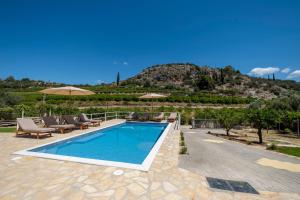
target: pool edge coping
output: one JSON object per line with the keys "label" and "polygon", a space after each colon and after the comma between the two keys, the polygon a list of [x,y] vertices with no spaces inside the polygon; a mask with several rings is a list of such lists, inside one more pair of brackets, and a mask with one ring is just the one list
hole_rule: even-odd
{"label": "pool edge coping", "polygon": [[30,150],[59,142],[67,140],[72,138],[81,136],[96,131],[126,123],[126,119],[124,121],[109,125],[105,126],[75,135],[70,136],[65,138],[54,140],[54,141],[28,148],[12,153],[13,155],[17,155],[30,156],[49,159],[64,161],[75,162],[79,163],[96,165],[112,167],[118,167],[123,168],[134,169],[144,171],[149,171],[150,168],[165,138],[170,131],[172,123],[166,123],[168,124],[163,132],[150,151],[145,159],[142,164],[135,164],[122,162],[103,160],[84,158],[69,156],[58,155],[46,153],[31,152]]}

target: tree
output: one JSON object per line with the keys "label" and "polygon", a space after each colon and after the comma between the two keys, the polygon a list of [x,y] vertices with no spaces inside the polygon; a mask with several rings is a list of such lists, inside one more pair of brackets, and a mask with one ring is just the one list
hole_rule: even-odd
{"label": "tree", "polygon": [[15,82],[15,78],[13,76],[9,76],[4,80],[7,82]]}
{"label": "tree", "polygon": [[273,81],[275,81],[275,74],[273,72]]}
{"label": "tree", "polygon": [[237,125],[241,122],[243,117],[241,112],[240,112],[235,109],[232,109],[224,108],[218,111],[217,118],[219,122],[223,127],[226,131],[227,136],[229,135],[229,131],[236,125]]}
{"label": "tree", "polygon": [[120,80],[120,73],[118,71],[117,76],[116,82],[117,86],[119,86]]}
{"label": "tree", "polygon": [[266,107],[268,108],[263,109],[263,112],[262,113],[264,121],[265,127],[267,130],[267,135],[269,130],[273,125],[273,127],[276,126],[277,123],[280,123],[280,116],[278,112],[277,112],[273,109]]}
{"label": "tree", "polygon": [[221,83],[224,84],[224,73],[222,67],[220,70],[220,75]]}
{"label": "tree", "polygon": [[13,95],[9,93],[2,91],[0,91],[0,107],[5,106],[10,106],[17,105],[21,100],[22,99],[18,96]]}
{"label": "tree", "polygon": [[292,95],[289,99],[288,97],[288,102],[290,106],[293,111],[300,111],[300,96],[298,95]]}
{"label": "tree", "polygon": [[230,65],[224,67],[224,72],[229,75],[233,74],[234,70],[235,71],[233,67]]}
{"label": "tree", "polygon": [[197,85],[197,87],[201,90],[209,90],[214,89],[215,86],[214,83],[213,79],[210,76],[206,75],[200,75],[199,78]]}
{"label": "tree", "polygon": [[151,82],[148,80],[147,79],[144,83],[143,87],[147,87],[145,88],[151,87]]}
{"label": "tree", "polygon": [[262,130],[263,128],[267,126],[266,119],[265,121],[267,115],[266,112],[268,112],[266,108],[264,106],[262,102],[263,101],[257,100],[249,105],[248,111],[247,114],[247,118],[250,123],[252,123],[253,127],[257,128],[258,129],[257,134],[259,138],[259,143],[263,143]]}
{"label": "tree", "polygon": [[300,136],[300,112],[288,112],[288,117],[290,120],[290,121],[294,122],[292,121],[297,121],[297,136]]}

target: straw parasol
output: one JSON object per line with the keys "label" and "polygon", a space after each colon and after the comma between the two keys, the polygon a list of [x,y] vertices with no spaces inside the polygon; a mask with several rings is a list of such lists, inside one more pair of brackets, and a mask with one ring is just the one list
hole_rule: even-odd
{"label": "straw parasol", "polygon": [[72,96],[83,95],[90,95],[95,94],[94,92],[87,90],[79,88],[78,88],[71,86],[64,86],[66,87],[50,88],[39,91],[40,93],[47,94],[64,95]]}
{"label": "straw parasol", "polygon": [[[39,92],[44,94],[43,101],[45,104],[46,94],[62,95],[73,96],[86,95],[90,95],[95,94],[94,92],[87,90],[71,86],[67,86],[63,87],[53,88],[49,88],[39,91]],[[51,111],[50,109],[50,114],[48,115],[51,115]]]}
{"label": "straw parasol", "polygon": [[147,94],[146,94],[142,96],[138,97],[141,99],[152,99],[152,114],[153,112],[153,99],[164,98],[168,97],[165,95],[153,93],[149,93]]}

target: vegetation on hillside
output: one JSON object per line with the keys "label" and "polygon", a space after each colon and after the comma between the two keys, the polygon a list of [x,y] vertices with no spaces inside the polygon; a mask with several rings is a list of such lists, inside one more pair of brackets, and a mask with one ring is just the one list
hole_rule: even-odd
{"label": "vegetation on hillside", "polygon": [[223,68],[214,68],[207,66],[198,66],[194,64],[186,63],[175,63],[171,64],[157,65],[147,68],[137,75],[122,82],[122,86],[135,85],[139,85],[144,87],[177,88],[184,88],[187,90],[195,92],[200,91],[213,91],[225,95],[231,95],[248,96],[271,99],[277,96],[284,95],[292,90],[295,92],[300,92],[300,84],[295,81],[287,80],[288,81],[283,80],[256,78],[241,74],[239,70],[236,70],[230,65]]}
{"label": "vegetation on hillside", "polygon": [[[105,105],[105,102],[120,102],[123,108],[109,108],[109,110],[144,111],[150,111],[150,108],[143,108],[141,107],[129,108],[125,106],[131,102],[145,102],[152,101],[151,99],[142,99],[138,98],[142,93],[153,92],[170,94],[167,98],[154,99],[153,101],[161,102],[167,102],[173,105],[180,103],[185,103],[186,107],[164,107],[154,108],[155,112],[168,111],[166,112],[175,111],[181,112],[182,116],[181,122],[185,124],[191,122],[192,117],[204,119],[217,119],[224,128],[228,134],[233,127],[237,125],[251,126],[256,128],[260,143],[263,143],[262,128],[267,130],[275,128],[282,130],[282,133],[293,131],[299,133],[300,106],[300,98],[298,94],[300,90],[300,84],[294,81],[285,81],[273,79],[254,78],[242,74],[231,66],[227,66],[223,68],[213,68],[206,66],[202,67],[192,64],[185,64],[180,63],[176,64],[157,65],[146,69],[139,74],[126,80],[121,81],[118,72],[115,84],[87,85],[74,85],[76,86],[95,91],[98,94],[87,96],[69,96],[47,95],[45,103],[43,101],[43,95],[37,92],[46,87],[54,87],[63,86],[64,84],[36,81],[25,78],[20,80],[15,80],[12,76],[0,81],[0,119],[14,119],[20,116],[23,111],[26,116],[41,116],[51,112],[56,115],[100,112],[108,111],[103,108],[95,108],[99,105]],[[200,103],[203,104],[215,104],[222,105],[226,108],[220,109],[193,109],[189,106]],[[225,106],[232,104],[243,104],[248,108],[230,109]],[[88,107],[80,110],[79,106]]]}
{"label": "vegetation on hillside", "polygon": [[[198,92],[200,93],[194,93],[189,95],[177,93],[172,94],[166,98],[154,99],[154,101],[161,102],[187,103],[195,103],[224,104],[248,104],[255,99],[249,97],[247,98],[236,96],[225,96],[214,94],[204,93]],[[140,94],[94,94],[96,95],[84,96],[73,96],[49,95],[46,96],[46,103],[51,104],[60,104],[66,102],[87,102],[87,104],[94,105],[103,102],[107,101],[126,102],[134,102],[143,101],[141,102],[153,101],[150,99],[139,99]],[[39,93],[35,92],[15,92],[10,94],[21,98],[22,99],[21,103],[29,105],[31,104],[35,104],[43,100],[43,95]]]}
{"label": "vegetation on hillside", "polygon": [[[207,66],[198,66],[194,64],[186,63],[174,63],[172,64],[155,65],[145,69],[140,73],[135,76],[125,80],[121,81],[119,72],[117,75],[116,82],[111,84],[103,84],[94,86],[90,85],[75,85],[73,86],[82,87],[92,90],[98,93],[134,93],[157,92],[164,92],[171,93],[175,92],[192,93],[200,91],[210,92],[221,95],[230,96],[258,97],[266,99],[284,95],[291,92],[300,92],[300,83],[290,80],[286,80],[270,79],[250,77],[246,75],[241,74],[239,70],[235,70],[232,66],[229,65],[222,68],[214,68]],[[52,82],[30,80],[27,77],[17,81],[14,77],[10,76],[3,80],[0,79],[0,88],[9,89],[9,91],[37,91],[46,87],[54,87],[63,86],[64,84]]]}
{"label": "vegetation on hillside", "polygon": [[47,87],[54,87],[63,86],[64,84],[57,83],[53,82],[47,82],[40,80],[32,80],[28,78],[24,78],[19,80],[16,79],[12,76],[10,76],[5,79],[0,79],[0,89],[9,89],[9,91],[15,91],[13,90],[20,91],[24,90],[27,91],[34,91]]}

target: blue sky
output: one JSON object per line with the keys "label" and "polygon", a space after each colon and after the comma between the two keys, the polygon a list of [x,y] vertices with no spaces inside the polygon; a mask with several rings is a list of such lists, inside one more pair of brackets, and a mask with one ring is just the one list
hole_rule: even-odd
{"label": "blue sky", "polygon": [[300,81],[300,1],[268,0],[235,1],[229,0],[217,1],[211,0],[203,1],[155,0],[151,1],[135,0],[118,1],[112,0],[25,0],[0,0],[0,77],[4,78],[10,75],[20,78],[26,77],[37,79],[69,83],[87,83],[91,84],[114,81],[118,70],[122,79],[136,74],[146,67],[156,64],[183,62],[222,67],[230,64],[244,73],[248,73],[252,70],[252,75],[267,77],[266,73],[276,72],[276,76],[284,79],[288,77]]}

